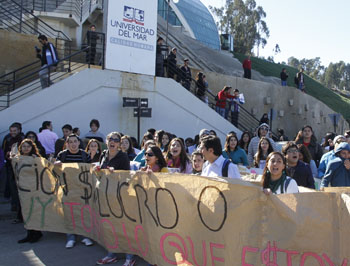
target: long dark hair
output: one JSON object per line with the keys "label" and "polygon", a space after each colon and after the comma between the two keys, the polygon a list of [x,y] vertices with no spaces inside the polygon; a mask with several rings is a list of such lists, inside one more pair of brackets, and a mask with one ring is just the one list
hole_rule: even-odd
{"label": "long dark hair", "polygon": [[135,152],[133,146],[132,141],[130,137],[131,136],[125,135],[121,137],[121,142],[124,138],[125,140],[126,138],[129,143],[129,147],[127,151],[125,152],[128,154],[134,154]]}
{"label": "long dark hair", "polygon": [[157,130],[155,133],[155,140],[157,144],[157,146],[161,148],[162,146],[162,140],[163,134],[166,132],[163,130]]}
{"label": "long dark hair", "polygon": [[298,151],[303,155],[303,162],[310,164],[310,162],[312,159],[311,153],[310,152],[308,148],[302,144],[298,144],[297,147],[298,147]]}
{"label": "long dark hair", "polygon": [[251,140],[251,135],[249,131],[244,131],[241,136],[240,140],[239,140],[238,144],[243,150],[244,148],[244,144],[245,144],[243,140],[244,136],[247,135],[248,135],[249,139],[247,145],[248,146]]}
{"label": "long dark hair", "polygon": [[149,147],[148,145],[148,149],[151,149],[153,153],[158,160],[157,160],[156,164],[159,166],[160,170],[165,167],[167,167],[167,164],[162,153],[162,152],[158,146],[154,145],[150,145]]}
{"label": "long dark hair", "polygon": [[177,141],[179,142],[181,147],[180,158],[180,162],[181,170],[185,170],[187,162],[189,162],[189,159],[186,153],[184,145],[180,138],[173,138],[170,142],[168,146],[167,153],[166,151],[166,156],[165,156],[167,160],[172,159],[173,161],[173,158],[170,152],[171,146],[175,141]]}
{"label": "long dark hair", "polygon": [[97,143],[98,147],[98,153],[101,153],[102,151],[101,145],[99,141],[95,139],[90,139],[86,147],[85,151],[88,152],[91,144],[93,142]]}
{"label": "long dark hair", "polygon": [[284,170],[285,172],[286,166],[286,160],[282,153],[278,152],[273,152],[269,154],[266,160],[266,164],[263,171],[262,178],[262,184],[263,188],[268,188],[271,180],[271,174],[268,170],[268,163],[272,156],[275,155],[279,155],[282,159],[285,166],[285,167],[282,172],[282,174]]}
{"label": "long dark hair", "polygon": [[236,151],[238,148],[238,139],[236,135],[237,134],[233,134],[231,133],[227,135],[226,138],[224,149],[228,154],[229,154],[231,150],[230,146],[230,142],[231,138],[235,138],[237,142],[236,146],[234,150]]}
{"label": "long dark hair", "polygon": [[267,151],[267,155],[269,155],[272,151],[273,153],[273,148],[269,139],[265,137],[262,137],[259,142],[258,147],[258,152],[255,154],[254,159],[254,165],[255,167],[259,167],[259,164],[260,160],[266,159],[262,157],[264,156],[261,146],[262,141],[266,140],[268,142],[269,146],[268,150]]}
{"label": "long dark hair", "polygon": [[22,154],[23,156],[22,145],[25,143],[29,144],[31,146],[31,150],[29,156],[36,155],[37,157],[41,157],[41,156],[35,143],[31,139],[27,138],[23,140],[22,141],[20,145],[19,144],[18,152],[21,156]]}

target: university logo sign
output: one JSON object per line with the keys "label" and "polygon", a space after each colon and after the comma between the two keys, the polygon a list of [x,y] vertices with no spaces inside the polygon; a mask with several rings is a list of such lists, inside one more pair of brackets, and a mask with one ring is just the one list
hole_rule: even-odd
{"label": "university logo sign", "polygon": [[146,11],[135,8],[127,6],[124,6],[124,16],[123,21],[132,23],[133,22],[134,22],[139,25],[144,25],[144,16],[145,12]]}

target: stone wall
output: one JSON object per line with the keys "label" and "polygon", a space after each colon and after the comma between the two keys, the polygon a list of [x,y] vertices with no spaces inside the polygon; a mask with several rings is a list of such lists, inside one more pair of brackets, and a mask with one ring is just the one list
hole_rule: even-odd
{"label": "stone wall", "polygon": [[[307,124],[311,125],[314,130],[316,136],[320,141],[327,132],[334,132],[333,124],[328,115],[336,113],[326,105],[320,101],[311,96],[301,92],[295,88],[291,87],[284,87],[269,83],[224,75],[212,72],[205,72],[211,90],[216,93],[226,85],[231,85],[233,89],[237,88],[244,94],[246,103],[244,104],[244,108],[251,112],[259,121],[263,113],[269,113],[271,109],[275,110],[276,117],[272,122],[272,130],[277,133],[277,128],[283,128],[286,134],[290,139],[295,137],[298,131],[302,126]],[[341,115],[336,130],[337,134],[343,134],[345,130],[349,128],[348,124]]]}

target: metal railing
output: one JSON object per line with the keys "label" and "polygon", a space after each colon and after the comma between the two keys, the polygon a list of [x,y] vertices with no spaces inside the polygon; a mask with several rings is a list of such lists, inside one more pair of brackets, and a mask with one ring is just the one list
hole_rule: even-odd
{"label": "metal railing", "polygon": [[[239,129],[243,131],[255,132],[256,128],[259,126],[260,122],[257,118],[246,109],[244,107],[242,104],[239,104],[239,115],[238,122],[236,126]],[[199,98],[201,100],[208,104],[209,107],[216,111],[216,103],[217,105],[216,95],[213,94],[210,89],[206,89],[204,99],[196,95],[197,86],[196,81],[191,77],[190,83],[190,87],[189,91]],[[226,111],[226,115],[224,118],[233,124],[231,109],[230,100],[227,100],[225,107]],[[175,80],[181,84],[184,76],[185,78],[185,74],[180,68],[176,67],[172,72],[177,73]],[[276,133],[272,132],[273,136],[277,137]],[[166,68],[170,67],[168,64]]]}
{"label": "metal railing", "polygon": [[[75,17],[78,21],[83,22],[90,14],[92,12],[97,8],[103,9],[103,0],[13,0],[25,8],[32,11],[32,12],[36,11],[43,12],[53,12],[57,13],[68,14],[71,18]],[[5,2],[8,2],[12,0],[2,0]]]}
{"label": "metal railing", "polygon": [[[57,66],[50,66],[41,67],[41,60],[37,60],[27,65],[0,77],[0,109],[8,108],[13,103],[33,93],[42,89],[42,85],[39,76],[39,72],[46,69],[48,73],[48,86],[53,83],[61,80],[69,76],[75,72],[83,69],[88,68],[92,65],[91,58],[92,46],[88,46],[80,50],[69,55],[58,61]],[[104,56],[105,52],[103,48],[101,63],[102,62],[101,66],[104,70]]]}

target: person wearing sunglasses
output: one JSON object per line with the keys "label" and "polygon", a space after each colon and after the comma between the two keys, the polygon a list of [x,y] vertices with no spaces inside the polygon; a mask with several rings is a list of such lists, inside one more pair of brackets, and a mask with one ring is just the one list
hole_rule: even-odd
{"label": "person wearing sunglasses", "polygon": [[[121,134],[118,132],[112,132],[108,134],[106,139],[107,149],[102,152],[100,159],[100,169],[109,169],[110,171],[117,170],[130,170],[130,163],[128,155],[121,150]],[[118,261],[116,253],[109,252],[106,256],[96,262],[96,264],[101,265],[115,263]],[[130,254],[126,254],[126,260],[123,266],[133,266],[136,262],[134,255]]]}
{"label": "person wearing sunglasses", "polygon": [[276,151],[276,147],[275,143],[272,139],[268,137],[269,129],[269,128],[268,124],[264,123],[262,123],[257,129],[257,136],[253,137],[250,142],[248,148],[248,161],[249,165],[253,165],[254,161],[254,156],[258,151],[259,143],[261,138],[264,137],[268,138],[272,147],[274,151]]}
{"label": "person wearing sunglasses", "polygon": [[144,155],[145,155],[146,166],[141,168],[141,171],[162,172],[169,172],[166,161],[165,160],[161,150],[158,146],[153,145],[149,145]]}

